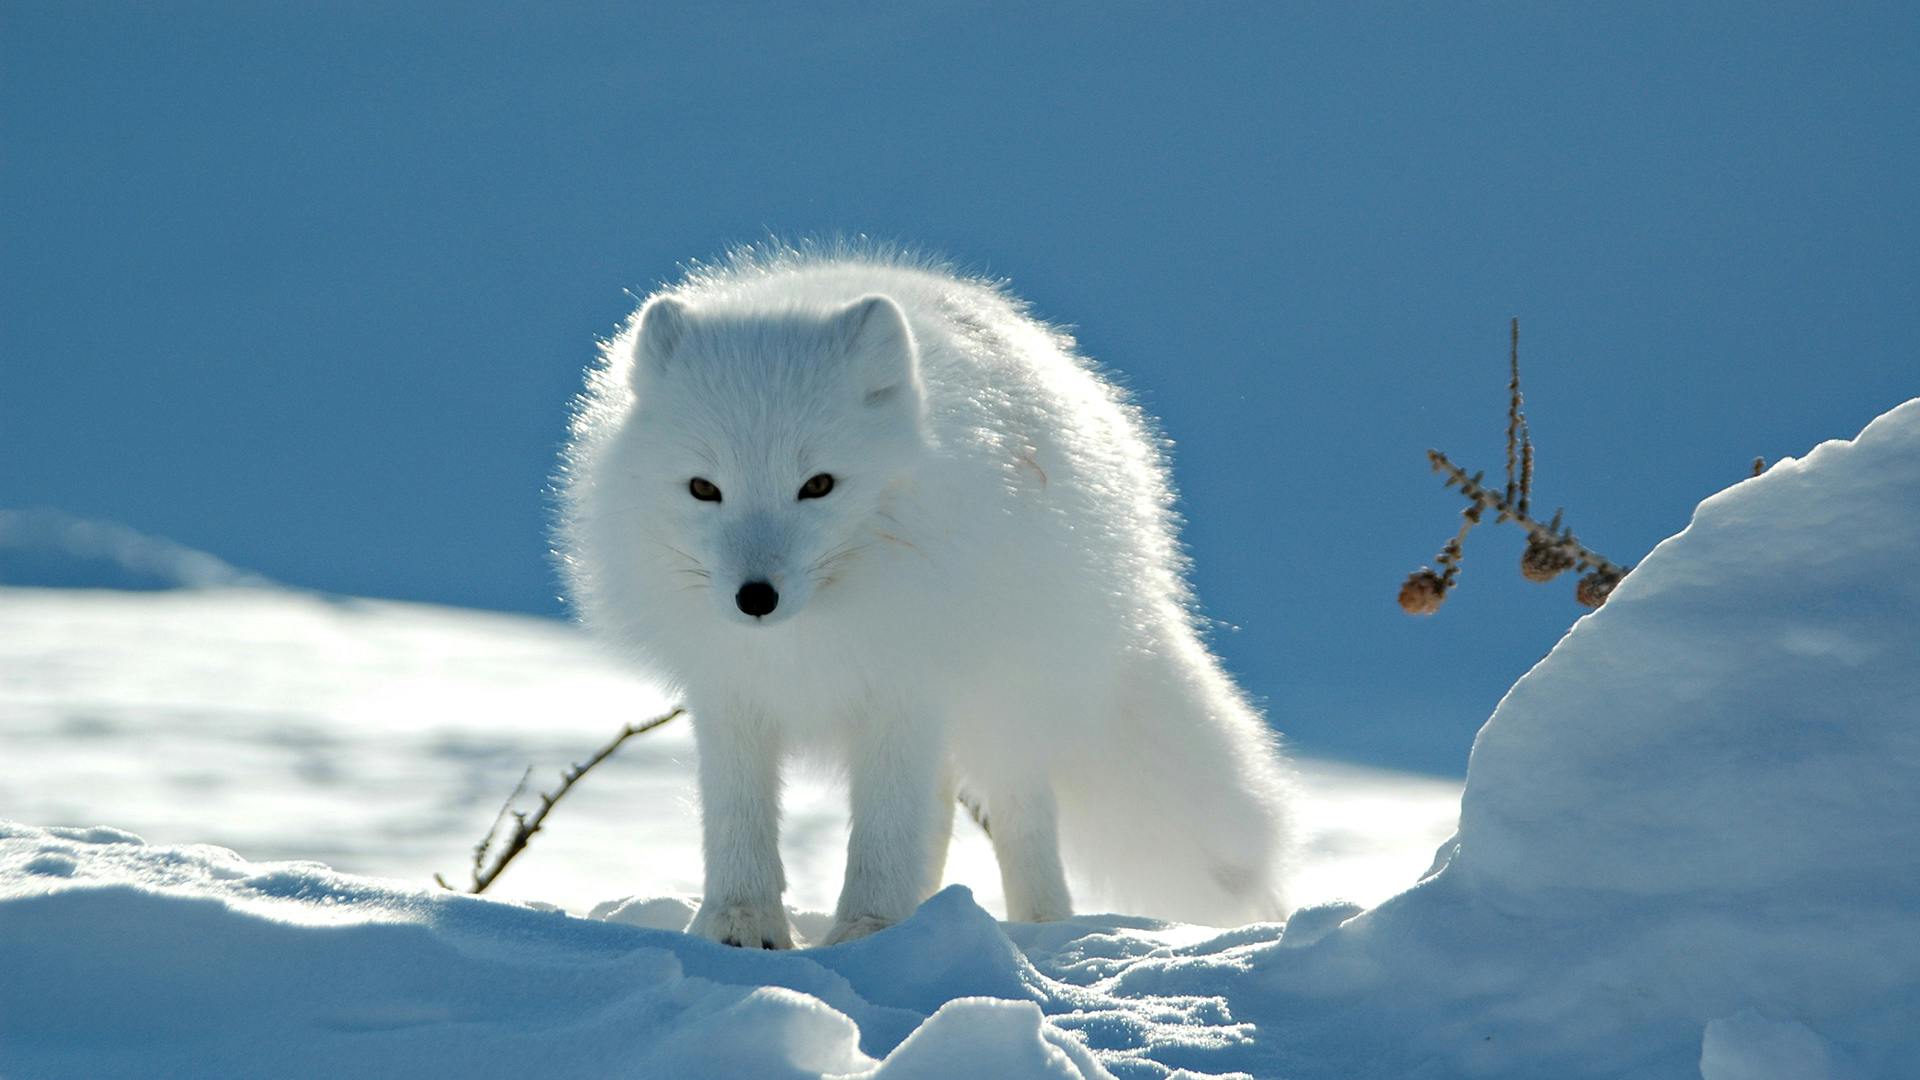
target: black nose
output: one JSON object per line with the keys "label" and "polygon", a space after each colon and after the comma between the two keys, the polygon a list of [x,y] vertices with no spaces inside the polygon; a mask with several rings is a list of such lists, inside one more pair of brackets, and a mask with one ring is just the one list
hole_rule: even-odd
{"label": "black nose", "polygon": [[768,581],[749,581],[742,585],[736,595],[736,605],[742,612],[755,617],[765,616],[776,609],[779,597],[777,592]]}

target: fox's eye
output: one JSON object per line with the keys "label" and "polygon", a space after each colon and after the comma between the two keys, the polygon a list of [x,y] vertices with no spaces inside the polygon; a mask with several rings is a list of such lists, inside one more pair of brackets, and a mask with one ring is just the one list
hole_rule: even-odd
{"label": "fox's eye", "polygon": [[798,495],[798,499],[820,498],[830,493],[833,489],[835,481],[833,476],[825,473],[815,475],[807,480],[801,488]]}
{"label": "fox's eye", "polygon": [[719,502],[723,499],[720,490],[716,485],[701,477],[694,477],[689,482],[689,491],[695,499],[703,501]]}

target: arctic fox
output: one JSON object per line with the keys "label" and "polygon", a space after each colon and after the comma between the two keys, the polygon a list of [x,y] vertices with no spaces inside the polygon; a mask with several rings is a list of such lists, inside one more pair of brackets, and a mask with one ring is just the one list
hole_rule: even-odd
{"label": "arctic fox", "polygon": [[737,946],[791,948],[778,839],[782,759],[793,752],[827,757],[849,778],[851,823],[844,883],[826,945],[861,937],[904,918],[941,883],[957,794],[983,819],[998,859],[1010,918],[1053,921],[1072,914],[1062,846],[1078,878],[1141,913],[1220,925],[1281,916],[1280,877],[1288,842],[1285,770],[1273,737],[1200,639],[1191,605],[1165,461],[1145,417],[1055,330],[996,285],[889,252],[743,250],[650,296],[606,346],[578,403],[561,477],[560,555],[578,611],[633,659],[683,693],[696,731],[706,890],[690,932]]}

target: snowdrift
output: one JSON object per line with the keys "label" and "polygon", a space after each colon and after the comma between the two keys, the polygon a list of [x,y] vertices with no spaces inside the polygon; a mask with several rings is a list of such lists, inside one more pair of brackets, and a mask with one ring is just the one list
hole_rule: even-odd
{"label": "snowdrift", "polygon": [[[1396,1034],[1375,1047],[1378,1075],[1795,1077],[1920,1076],[1920,770],[1920,399],[1878,418],[1853,442],[1830,442],[1702,502],[1688,528],[1650,553],[1601,610],[1584,619],[1507,695],[1475,741],[1456,842],[1441,854],[1444,869],[1265,974],[1267,1015],[1307,1029],[1290,1050],[1334,1061],[1355,1025]],[[1341,1075],[1303,1060],[1290,1075]]]}
{"label": "snowdrift", "polygon": [[0,830],[0,1073],[10,1077],[373,1075],[1051,1077],[1251,1076],[1313,1078],[1618,1076],[1736,1078],[1900,1077],[1920,1070],[1920,533],[1920,400],[1880,417],[1854,441],[1829,443],[1712,498],[1505,697],[1475,743],[1458,833],[1427,878],[1371,909],[1324,903],[1287,921],[1221,931],[1112,916],[1003,927],[954,887],[895,930],[847,946],[779,955],[728,950],[679,935],[689,909],[674,899],[606,905],[592,919],[342,875],[316,864],[251,864],[222,849],[147,845],[109,828]]}
{"label": "snowdrift", "polygon": [[[111,828],[37,830],[8,825],[0,834],[0,870],[7,898],[0,914],[0,1069],[7,1076],[575,1076],[750,1077],[1101,1076],[1088,1051],[1041,1020],[1042,983],[993,921],[957,887],[928,903],[910,924],[866,944],[811,954],[748,954],[677,934],[339,875],[312,863],[251,864],[215,847],[154,848]],[[958,1045],[985,1073],[950,1071]],[[881,1069],[862,1047],[891,1057]]]}

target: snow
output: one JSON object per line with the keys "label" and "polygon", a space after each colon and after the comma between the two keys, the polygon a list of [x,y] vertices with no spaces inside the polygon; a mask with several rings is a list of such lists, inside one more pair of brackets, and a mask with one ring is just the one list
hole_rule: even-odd
{"label": "snow", "polygon": [[[247,591],[92,597],[21,589],[0,594],[0,708],[11,751],[0,772],[7,813],[66,821],[78,809],[155,834],[154,844],[108,828],[0,830],[0,1073],[11,1076],[444,1074],[837,1077],[1600,1077],[1904,1077],[1920,1067],[1920,575],[1920,400],[1884,415],[1853,441],[1828,443],[1714,497],[1506,695],[1476,741],[1454,838],[1422,879],[1436,824],[1394,777],[1308,766],[1311,902],[1286,923],[1214,930],[1108,914],[1037,926],[999,924],[963,885],[947,888],[904,924],[849,946],[784,953],[734,951],[683,936],[697,864],[686,805],[684,732],[663,729],[585,782],[501,885],[528,889],[589,915],[421,888],[424,868],[451,870],[521,756],[557,763],[657,705],[560,629],[494,617]],[[794,900],[815,911],[829,900],[837,819],[820,787],[799,787]],[[217,836],[266,852],[297,836],[358,874],[301,862],[250,862],[221,848],[174,841]],[[991,856],[953,870],[990,902]],[[188,784],[197,761],[213,790]]]}
{"label": "snow", "polygon": [[[960,885],[943,892],[892,932],[838,948],[794,953],[745,953],[686,936],[342,874],[315,863],[255,864],[211,845],[155,847],[119,830],[0,827],[0,1025],[0,1060],[9,1075],[360,1075],[419,1071],[481,1075],[598,1076],[617,1070],[667,1076],[1109,1076],[1088,1048],[1042,1014],[1100,1005],[1102,997],[1043,976]],[[1076,942],[1098,939],[1116,919],[1078,924]]]}
{"label": "snow", "polygon": [[[472,846],[529,764],[537,766],[528,787],[551,789],[565,764],[583,759],[626,723],[661,714],[671,703],[596,651],[578,630],[552,620],[265,589],[148,592],[0,588],[0,724],[9,752],[0,755],[0,815],[29,822],[111,822],[160,843],[210,842],[260,858],[317,860],[344,871],[428,883],[434,871],[464,882]],[[694,895],[701,883],[691,732],[679,721],[631,741],[568,795],[530,847],[488,894],[545,901],[583,912],[612,897]],[[1311,760],[1302,763],[1306,860],[1295,891],[1306,900],[1340,896],[1371,904],[1399,890],[1458,821],[1458,782]],[[837,780],[801,774],[788,785],[783,845],[794,905],[830,911],[842,876],[847,803]],[[987,910],[1003,914],[996,862],[981,831],[962,816],[951,855],[950,880],[969,884]]]}
{"label": "snow", "polygon": [[118,523],[87,520],[50,509],[0,509],[0,583],[133,589],[232,586],[263,587],[273,584],[264,577],[233,567],[212,555],[164,539],[145,535]]}
{"label": "snow", "polygon": [[1823,1080],[1833,1075],[1831,1054],[1826,1042],[1798,1021],[1773,1021],[1750,1009],[1709,1022],[1705,1031],[1700,1067],[1703,1080]]}

